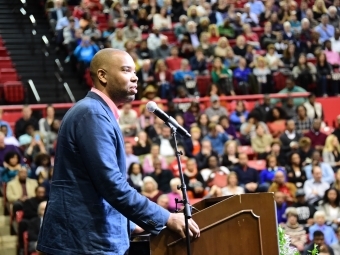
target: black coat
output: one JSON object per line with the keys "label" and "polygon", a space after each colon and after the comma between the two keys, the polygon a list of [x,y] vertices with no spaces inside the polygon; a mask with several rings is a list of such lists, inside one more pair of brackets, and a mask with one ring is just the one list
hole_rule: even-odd
{"label": "black coat", "polygon": [[39,230],[40,232],[41,219],[40,217],[36,217],[32,219],[31,219],[28,224],[28,241],[31,242],[36,242],[38,240]]}
{"label": "black coat", "polygon": [[38,216],[39,215],[37,213],[38,209],[39,204],[44,200],[40,200],[35,197],[28,199],[24,201],[23,206],[23,211],[24,213],[23,218],[29,220]]}

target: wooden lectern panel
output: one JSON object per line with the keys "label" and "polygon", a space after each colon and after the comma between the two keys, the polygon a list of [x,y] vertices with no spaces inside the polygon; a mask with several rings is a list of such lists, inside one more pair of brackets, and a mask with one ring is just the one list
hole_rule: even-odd
{"label": "wooden lectern panel", "polygon": [[[193,218],[197,223],[201,230],[201,234],[200,238],[193,240],[191,246],[193,255],[245,255],[249,254],[256,255],[279,255],[278,246],[276,216],[275,202],[272,193],[261,193],[259,194],[251,194],[237,195],[226,198],[212,199],[199,202],[193,206],[201,211],[193,214]],[[151,255],[186,255],[186,245],[184,240],[179,239],[177,235],[165,229],[158,236],[152,237],[150,243]]]}

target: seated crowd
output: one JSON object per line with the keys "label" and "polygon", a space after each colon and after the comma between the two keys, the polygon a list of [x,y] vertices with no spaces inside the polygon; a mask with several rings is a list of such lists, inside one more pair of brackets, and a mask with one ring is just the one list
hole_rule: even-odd
{"label": "seated crowd", "polygon": [[[293,245],[303,252],[307,241],[312,241],[315,233],[324,234],[325,247],[331,251],[333,245],[338,245],[335,233],[339,223],[340,209],[339,199],[340,185],[340,115],[337,119],[337,127],[332,134],[323,121],[324,113],[321,104],[315,101],[315,97],[312,93],[307,100],[303,98],[288,98],[287,106],[267,97],[251,110],[245,101],[230,102],[225,108],[217,95],[211,96],[211,106],[204,109],[194,100],[190,103],[185,103],[162,105],[168,114],[174,117],[191,134],[191,138],[185,138],[178,135],[179,148],[183,153],[181,160],[189,199],[191,203],[203,198],[258,192],[274,192],[277,206],[277,219],[297,241]],[[39,204],[48,198],[51,178],[53,174],[53,156],[60,122],[55,116],[53,106],[48,106],[46,110],[47,116],[38,121],[33,117],[30,107],[25,104],[22,111],[22,117],[15,123],[14,132],[6,121],[1,121],[0,144],[0,171],[1,183],[6,184],[5,195],[11,206],[13,220],[19,211],[23,212],[23,219],[19,225],[19,234],[27,230],[30,247],[34,250],[38,227],[33,234],[30,224],[35,224],[40,216],[38,209]],[[180,183],[178,166],[175,156],[175,143],[170,128],[159,119],[145,110],[145,105],[140,105],[139,113],[128,103],[123,105],[120,111],[119,124],[125,139],[126,167],[128,181],[132,187],[152,201],[171,211],[181,208],[175,204],[175,199],[182,199],[182,193],[176,188]],[[287,86],[293,84],[290,77]],[[294,100],[302,104],[295,106]]]}
{"label": "seated crowd", "polygon": [[[169,99],[167,105],[159,105],[191,133],[191,138],[178,137],[180,149],[183,153],[181,160],[190,201],[203,198],[257,192],[274,192],[277,208],[277,219],[292,239],[292,243],[302,254],[310,254],[311,246],[315,243],[322,254],[340,254],[339,238],[340,146],[340,115],[337,120],[337,127],[332,134],[325,129],[323,106],[315,101],[315,94],[322,96],[338,95],[339,80],[336,71],[340,64],[339,0],[329,1],[318,0],[312,5],[307,1],[296,2],[292,0],[277,1],[267,0],[264,5],[261,1],[251,0],[241,6],[236,2],[223,0],[207,2],[203,0],[196,4],[186,0],[158,1],[68,0],[68,4],[77,6],[69,8],[63,0],[48,0],[47,4],[50,23],[55,34],[59,49],[66,51],[65,61],[77,69],[80,83],[84,81],[86,71],[93,56],[100,48],[109,47],[126,50],[135,60],[139,85],[138,99],[145,100]],[[46,117],[38,121],[33,116],[29,106],[23,106],[22,117],[16,123],[14,133],[6,122],[0,121],[0,181],[6,184],[5,196],[12,207],[12,216],[23,210],[23,223],[19,227],[19,232],[28,231],[29,247],[33,252],[45,204],[44,200],[48,199],[50,183],[53,172],[53,155],[60,121],[55,119],[53,107],[48,107]],[[119,123],[125,137],[126,167],[128,182],[142,194],[170,211],[177,210],[175,199],[181,199],[183,194],[176,188],[180,181],[171,129],[147,111],[144,104],[136,112],[129,103],[122,106]],[[278,100],[265,96],[264,100],[251,109],[244,100],[227,104],[219,100],[220,95],[259,93],[265,94],[278,91],[288,95],[287,99]],[[197,82],[202,77],[209,77],[205,85],[212,105],[204,110],[195,100],[198,95]],[[289,93],[313,91],[308,98],[292,98]],[[277,73],[285,74],[283,85],[279,88],[275,80]],[[191,98],[192,102],[174,104],[172,98]]]}
{"label": "seated crowd", "polygon": [[[139,80],[139,98],[156,99],[171,99],[182,96],[179,90],[184,87],[190,96],[218,94],[222,95],[270,93],[279,91],[283,88],[277,84],[278,74],[291,74],[294,78],[296,86],[291,92],[311,91],[320,96],[338,95],[340,78],[338,74],[340,59],[340,13],[339,0],[329,1],[318,0],[314,3],[305,0],[297,2],[293,0],[270,1],[247,0],[249,1],[222,0],[210,2],[203,0],[197,2],[191,1],[152,0],[146,1],[80,0],[55,0],[54,5],[47,8],[58,46],[66,56],[65,63],[70,62],[79,73],[79,82],[86,82],[89,75],[86,71],[93,56],[101,48],[110,47],[127,51],[134,59]],[[65,8],[67,3],[79,5]],[[93,86],[89,79],[88,85]]]}

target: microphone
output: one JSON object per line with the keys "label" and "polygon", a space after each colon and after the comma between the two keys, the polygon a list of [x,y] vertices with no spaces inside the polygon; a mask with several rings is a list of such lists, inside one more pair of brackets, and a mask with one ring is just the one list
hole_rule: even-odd
{"label": "microphone", "polygon": [[152,101],[150,101],[146,104],[146,108],[147,110],[155,115],[165,122],[166,124],[171,125],[175,128],[180,135],[188,137],[191,137],[190,133],[188,131],[178,124],[178,122],[172,117],[168,115],[158,107],[156,103]]}

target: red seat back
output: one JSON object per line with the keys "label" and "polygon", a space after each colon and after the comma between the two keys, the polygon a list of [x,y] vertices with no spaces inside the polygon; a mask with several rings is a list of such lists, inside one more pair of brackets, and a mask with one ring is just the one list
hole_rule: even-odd
{"label": "red seat back", "polygon": [[173,31],[165,31],[161,33],[166,36],[167,36],[168,40],[169,43],[172,44],[177,42],[177,39]]}
{"label": "red seat back", "polygon": [[107,22],[107,16],[104,14],[98,14],[97,19],[97,23],[101,24],[104,23],[106,24]]}
{"label": "red seat back", "polygon": [[19,76],[17,74],[15,69],[11,68],[3,68],[1,69],[0,70],[0,83],[4,83],[8,81],[17,81],[19,80]]}
{"label": "red seat back", "polygon": [[205,75],[207,76],[197,76],[197,83],[196,81],[197,86],[197,90],[198,90],[201,97],[203,97],[207,95],[209,84],[210,86],[211,82],[212,84],[210,75]]}
{"label": "red seat back", "polygon": [[0,57],[0,69],[7,68],[13,68],[13,64],[10,57]]}
{"label": "red seat back", "polygon": [[17,82],[9,81],[11,82],[6,82],[4,85],[4,98],[6,102],[11,103],[22,103],[24,100],[25,96],[24,87],[22,83],[21,82]]}
{"label": "red seat back", "polygon": [[8,53],[7,49],[4,47],[0,47],[0,57],[8,57],[9,54]]}
{"label": "red seat back", "polygon": [[166,64],[169,70],[171,71],[175,71],[180,69],[181,65],[182,58],[177,57],[179,58],[168,57],[167,59],[166,57]]}
{"label": "red seat back", "polygon": [[280,72],[276,72],[273,74],[273,78],[275,86],[275,90],[278,91],[279,91],[285,88],[286,84],[286,76],[284,75]]}

